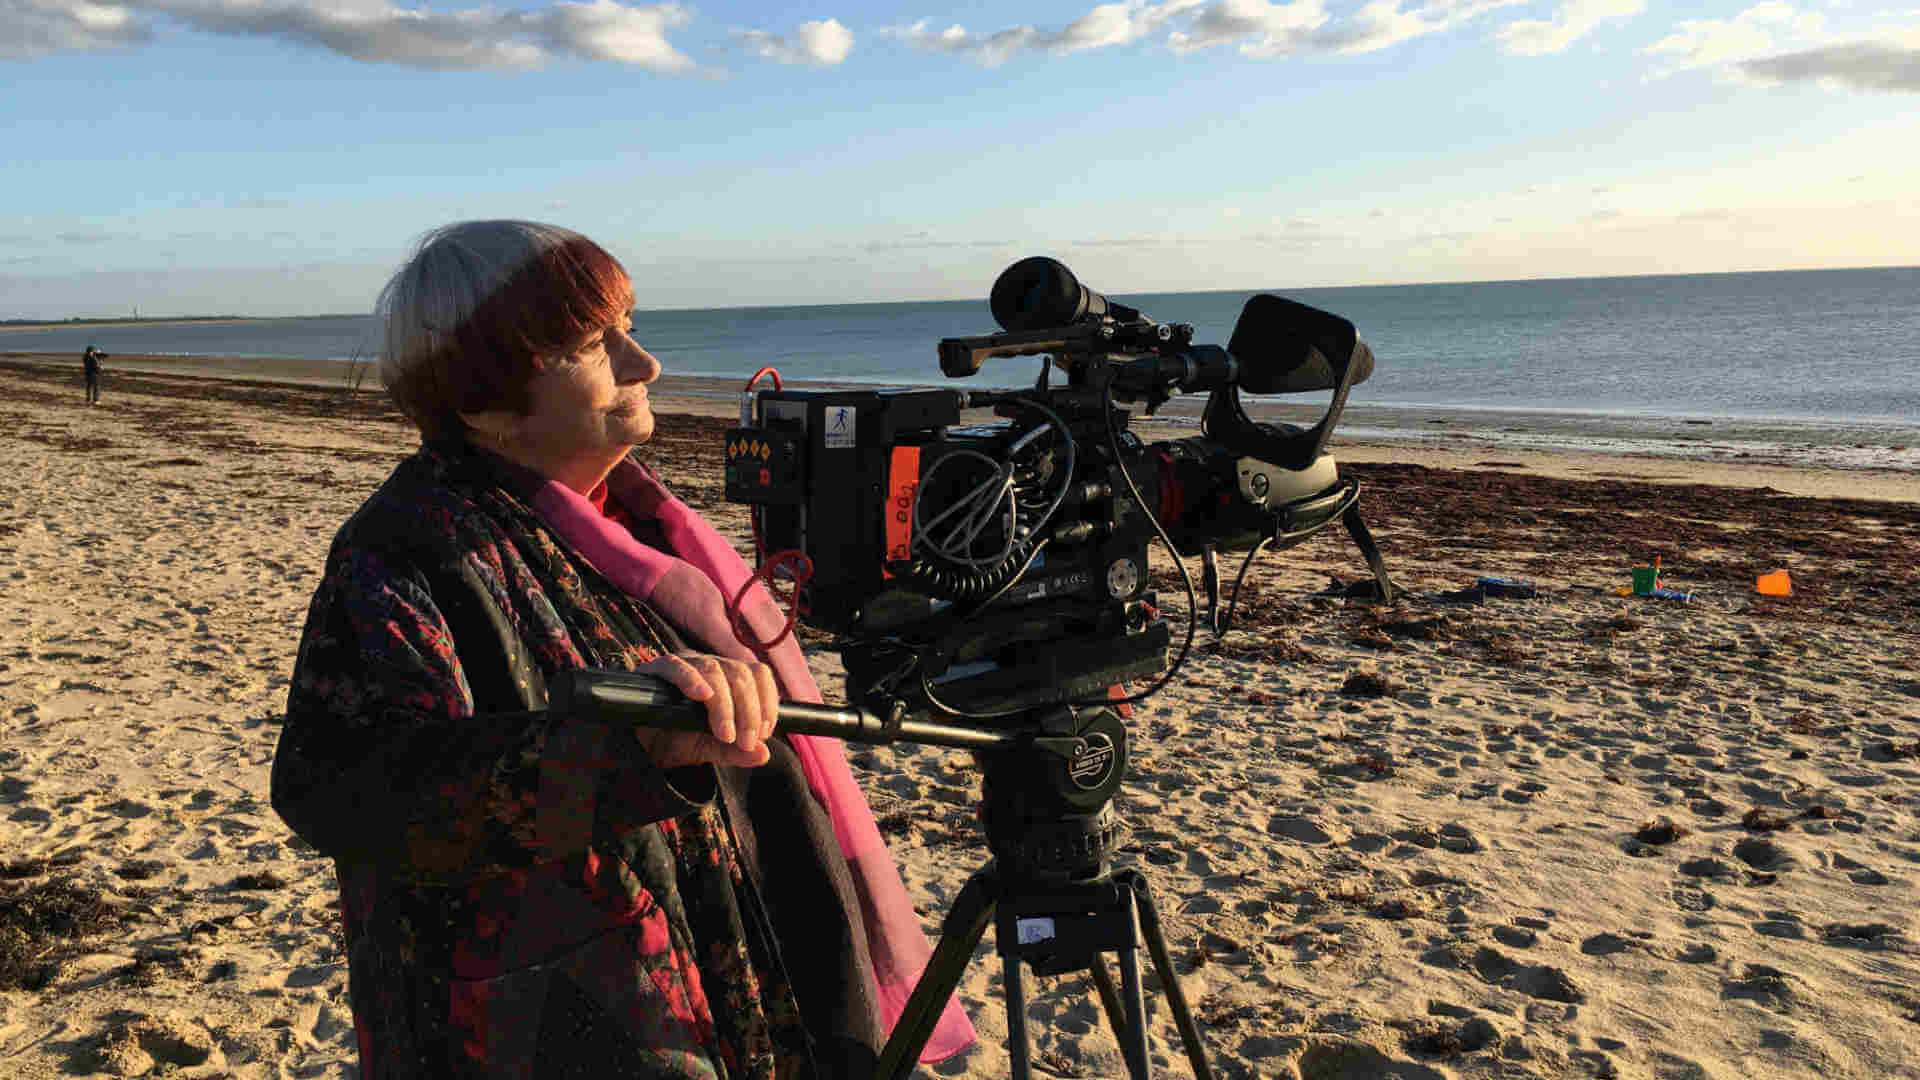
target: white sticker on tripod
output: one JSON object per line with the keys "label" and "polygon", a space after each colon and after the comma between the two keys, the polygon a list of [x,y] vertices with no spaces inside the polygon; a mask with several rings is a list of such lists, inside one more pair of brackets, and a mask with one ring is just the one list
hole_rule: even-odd
{"label": "white sticker on tripod", "polygon": [[1019,945],[1032,944],[1053,940],[1056,936],[1055,921],[1049,917],[1016,919],[1016,934]]}
{"label": "white sticker on tripod", "polygon": [[826,407],[822,434],[824,448],[853,448],[856,444],[855,433],[857,429],[857,408],[850,406],[836,405]]}

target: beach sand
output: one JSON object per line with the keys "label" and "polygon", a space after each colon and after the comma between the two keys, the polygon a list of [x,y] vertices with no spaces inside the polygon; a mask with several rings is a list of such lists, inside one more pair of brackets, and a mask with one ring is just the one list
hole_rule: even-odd
{"label": "beach sand", "polygon": [[[1230,1077],[1920,1077],[1920,632],[1920,482],[1914,474],[1688,458],[1553,454],[1338,440],[1403,600],[1387,607],[1345,597],[1366,566],[1340,531],[1256,561],[1226,638],[1202,630],[1178,680],[1134,712],[1131,776],[1118,804],[1131,829],[1114,862],[1146,874],[1214,1073]],[[332,532],[415,441],[373,393],[110,371],[103,405],[85,408],[73,373],[55,365],[0,364],[0,1077],[356,1077],[332,865],[289,834],[268,805],[268,773],[298,632]],[[933,747],[849,747],[930,934],[983,856],[971,759]],[[648,452],[688,500],[745,543],[744,514],[720,498],[719,441],[732,401],[666,384],[655,397],[661,432]],[[1026,978],[1036,1076],[1101,1077],[1125,1073],[1084,974]],[[990,932],[959,986],[981,1042],[925,1076],[1006,1076],[1006,1011]],[[1146,976],[1155,1073],[1185,1076],[1188,1066],[1157,973]],[[1657,558],[1689,602],[1617,596],[1632,566]],[[1527,579],[1538,596],[1475,602],[1460,593],[1483,574]],[[810,633],[808,654],[832,701],[842,685],[837,659]],[[1792,597],[1757,596],[1756,574],[1789,568]],[[1164,608],[1187,605],[1165,559],[1155,575]]]}

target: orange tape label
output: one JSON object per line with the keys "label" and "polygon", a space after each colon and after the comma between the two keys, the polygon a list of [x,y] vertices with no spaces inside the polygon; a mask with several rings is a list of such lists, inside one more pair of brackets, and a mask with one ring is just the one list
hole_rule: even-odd
{"label": "orange tape label", "polygon": [[896,446],[892,448],[889,466],[885,529],[886,555],[887,561],[905,561],[911,554],[913,509],[920,476],[920,448],[916,446]]}

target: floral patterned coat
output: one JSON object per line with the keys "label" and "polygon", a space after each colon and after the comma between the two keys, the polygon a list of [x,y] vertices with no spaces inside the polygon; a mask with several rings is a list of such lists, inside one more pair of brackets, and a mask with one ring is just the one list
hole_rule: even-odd
{"label": "floral patterned coat", "polygon": [[579,665],[629,669],[683,643],[673,626],[606,580],[546,528],[527,503],[540,478],[457,442],[431,445],[405,460],[337,534],[308,614],[272,775],[272,804],[294,831],[337,862],[352,996],[364,1080],[424,1077],[776,1077],[869,1073],[881,1036],[869,978],[860,910],[825,813],[808,790],[791,750],[776,737],[774,762],[759,769],[655,768],[628,727],[544,713],[548,677]]}

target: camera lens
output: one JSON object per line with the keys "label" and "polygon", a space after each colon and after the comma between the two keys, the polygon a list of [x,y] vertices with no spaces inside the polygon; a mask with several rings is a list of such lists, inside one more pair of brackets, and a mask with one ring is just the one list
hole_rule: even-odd
{"label": "camera lens", "polygon": [[1047,257],[1030,257],[1011,264],[996,280],[989,297],[990,308],[996,321],[1006,331],[1015,331],[1063,326],[1076,322],[1089,314],[1105,314],[1106,298],[1083,287],[1069,268],[1058,261]]}

